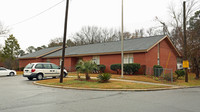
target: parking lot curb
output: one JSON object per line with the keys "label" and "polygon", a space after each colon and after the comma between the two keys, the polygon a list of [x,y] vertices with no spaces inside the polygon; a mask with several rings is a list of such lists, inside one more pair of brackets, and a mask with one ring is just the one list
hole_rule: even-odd
{"label": "parking lot curb", "polygon": [[169,90],[180,89],[189,88],[191,87],[185,86],[174,87],[162,88],[158,88],[144,89],[107,89],[93,88],[83,88],[73,87],[61,86],[49,85],[45,84],[37,83],[37,81],[34,81],[33,84],[41,86],[50,87],[57,88],[68,89],[83,90],[98,91],[139,91],[137,92],[142,91],[140,92],[145,91],[156,91]]}

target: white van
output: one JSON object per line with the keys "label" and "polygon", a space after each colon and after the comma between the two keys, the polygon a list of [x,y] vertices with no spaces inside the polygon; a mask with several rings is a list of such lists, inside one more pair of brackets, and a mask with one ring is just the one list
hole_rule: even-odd
{"label": "white van", "polygon": [[[61,71],[60,67],[52,63],[44,63],[40,62],[42,63],[30,63],[24,68],[23,73],[24,71],[23,76],[29,78],[27,79],[32,80],[34,78],[38,79],[36,80],[41,80],[45,77],[50,77],[55,78],[60,76]],[[68,76],[66,75],[68,74],[66,70],[64,70],[64,77]]]}

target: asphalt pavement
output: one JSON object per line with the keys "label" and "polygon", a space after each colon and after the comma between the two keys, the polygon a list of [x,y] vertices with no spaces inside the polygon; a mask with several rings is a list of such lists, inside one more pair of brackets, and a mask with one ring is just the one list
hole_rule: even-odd
{"label": "asphalt pavement", "polygon": [[36,85],[32,85],[33,81],[29,81],[25,78],[21,76],[17,76],[13,77],[0,77],[0,112],[200,112],[200,88],[190,88],[169,90],[155,91],[145,91],[141,92],[131,91],[99,91],[81,90],[65,89],[46,87]]}

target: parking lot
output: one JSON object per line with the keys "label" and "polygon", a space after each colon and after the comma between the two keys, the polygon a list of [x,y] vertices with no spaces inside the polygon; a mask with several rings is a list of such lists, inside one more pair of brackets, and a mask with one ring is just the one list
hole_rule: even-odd
{"label": "parking lot", "polygon": [[93,91],[83,90],[63,89],[46,87],[34,85],[33,86],[32,82],[21,76],[8,77],[0,77],[0,112],[23,112],[21,111],[30,112],[104,112],[149,112],[199,112],[200,108],[199,103],[200,105],[200,88],[181,89],[173,90],[155,91],[137,92],[107,91]]}

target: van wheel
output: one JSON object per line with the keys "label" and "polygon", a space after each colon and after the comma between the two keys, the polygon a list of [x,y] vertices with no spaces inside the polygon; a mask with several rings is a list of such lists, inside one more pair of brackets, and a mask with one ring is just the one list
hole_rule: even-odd
{"label": "van wheel", "polygon": [[57,78],[55,76],[51,78]]}
{"label": "van wheel", "polygon": [[65,72],[63,77],[66,77],[67,75]]}
{"label": "van wheel", "polygon": [[28,80],[33,80],[33,78],[32,77],[28,77],[27,76]]}
{"label": "van wheel", "polygon": [[43,79],[43,75],[42,74],[38,74],[37,76],[37,80],[42,80]]}

